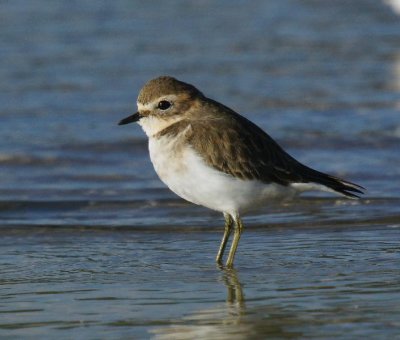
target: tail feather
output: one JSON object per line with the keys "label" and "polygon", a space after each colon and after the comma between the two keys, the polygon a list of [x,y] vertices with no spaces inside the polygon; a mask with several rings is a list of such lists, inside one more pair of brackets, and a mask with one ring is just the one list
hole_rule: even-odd
{"label": "tail feather", "polygon": [[304,180],[307,182],[311,182],[321,184],[337,192],[350,198],[360,198],[359,194],[364,194],[365,188],[361,186],[334,176],[330,175],[308,168],[307,166],[304,172],[305,175]]}

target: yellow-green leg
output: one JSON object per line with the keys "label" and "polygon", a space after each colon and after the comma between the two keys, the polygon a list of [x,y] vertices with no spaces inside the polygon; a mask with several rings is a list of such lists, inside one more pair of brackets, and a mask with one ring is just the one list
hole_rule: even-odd
{"label": "yellow-green leg", "polygon": [[234,258],[239,242],[243,227],[242,221],[241,220],[238,214],[234,217],[235,226],[233,239],[226,264],[226,268],[230,268],[233,266]]}
{"label": "yellow-green leg", "polygon": [[225,213],[224,214],[225,222],[224,233],[219,249],[216,259],[217,263],[221,263],[222,261],[223,254],[225,250],[226,246],[227,243],[232,230],[233,220],[231,216],[229,214]]}

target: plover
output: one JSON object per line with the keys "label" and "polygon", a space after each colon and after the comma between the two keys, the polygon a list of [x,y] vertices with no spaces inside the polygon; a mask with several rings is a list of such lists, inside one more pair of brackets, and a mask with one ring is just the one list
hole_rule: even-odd
{"label": "plover", "polygon": [[138,112],[120,121],[119,125],[138,122],[148,137],[150,157],[156,172],[162,181],[177,195],[188,201],[223,213],[225,220],[224,234],[215,260],[220,264],[232,229],[234,234],[225,267],[232,267],[243,227],[241,215],[250,210],[263,207],[268,201],[291,198],[302,192],[316,190],[337,193],[350,198],[356,198],[363,193],[364,187],[312,169],[300,163],[281,148],[269,135],[256,125],[226,106],[207,97],[194,86],[168,76],[162,76],[147,82],[141,90],[137,100]]}

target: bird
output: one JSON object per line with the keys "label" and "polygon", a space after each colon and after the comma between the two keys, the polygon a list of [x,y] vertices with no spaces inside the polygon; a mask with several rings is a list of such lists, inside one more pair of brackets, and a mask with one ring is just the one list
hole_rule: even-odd
{"label": "bird", "polygon": [[247,212],[261,208],[272,201],[292,198],[306,191],[327,191],[357,200],[365,190],[362,186],[313,169],[299,162],[285,151],[277,142],[258,126],[232,109],[206,96],[194,86],[170,76],[160,76],[147,82],[140,91],[137,100],[137,112],[119,121],[120,125],[136,122],[141,126],[148,138],[148,148],[151,161],[158,176],[175,194],[188,201],[222,213],[225,221],[223,236],[216,257],[216,262],[223,266],[223,256],[230,237],[233,231],[233,237],[225,264],[226,268],[232,268],[235,256],[243,229],[242,215]]}

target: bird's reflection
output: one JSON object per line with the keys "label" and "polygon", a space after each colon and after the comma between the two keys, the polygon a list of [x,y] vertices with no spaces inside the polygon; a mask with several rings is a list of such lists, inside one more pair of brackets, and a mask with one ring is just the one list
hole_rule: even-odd
{"label": "bird's reflection", "polygon": [[245,300],[242,285],[240,282],[236,269],[225,269],[219,266],[220,272],[220,277],[218,281],[223,282],[226,288],[226,303],[218,304],[210,309],[200,310],[188,316],[168,327],[163,327],[151,330],[156,339],[243,339],[250,330],[250,325],[241,323],[242,318],[245,314]]}
{"label": "bird's reflection", "polygon": [[170,326],[165,326],[152,329],[151,331],[153,338],[160,339],[227,339],[231,340],[236,339],[263,338],[298,338],[303,333],[288,329],[288,325],[300,325],[304,322],[295,313],[287,311],[279,305],[270,304],[253,306],[250,310],[246,307],[244,290],[237,271],[234,269],[225,269],[221,266],[218,280],[225,286],[226,292],[226,299],[225,303],[218,303],[211,308],[198,310],[178,320],[174,320]]}
{"label": "bird's reflection", "polygon": [[229,269],[225,269],[220,267],[222,274],[222,280],[226,286],[227,292],[227,298],[226,300],[229,305],[237,307],[239,309],[245,309],[245,299],[241,282],[240,282],[237,271],[233,268]]}

